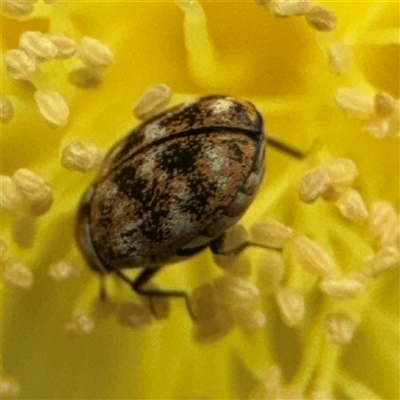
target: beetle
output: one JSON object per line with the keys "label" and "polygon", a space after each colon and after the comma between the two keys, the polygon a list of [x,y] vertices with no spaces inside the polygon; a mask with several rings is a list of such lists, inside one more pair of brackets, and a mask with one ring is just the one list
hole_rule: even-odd
{"label": "beetle", "polygon": [[[211,95],[173,107],[144,122],[115,144],[107,154],[99,170],[98,175],[82,197],[77,213],[76,236],[79,247],[91,268],[100,274],[114,273],[129,283],[134,291],[141,295],[183,297],[190,313],[190,305],[186,292],[177,290],[162,290],[146,287],[146,283],[165,265],[190,257],[208,247],[216,254],[235,255],[249,245],[265,247],[248,241],[226,252],[223,248],[224,232],[239,220],[252,202],[263,180],[265,173],[265,157],[266,139],[262,116],[253,104],[247,101],[223,95]],[[300,151],[276,139],[268,139],[268,143],[298,158],[305,156]],[[122,272],[126,268],[140,268],[141,272],[133,281]]]}

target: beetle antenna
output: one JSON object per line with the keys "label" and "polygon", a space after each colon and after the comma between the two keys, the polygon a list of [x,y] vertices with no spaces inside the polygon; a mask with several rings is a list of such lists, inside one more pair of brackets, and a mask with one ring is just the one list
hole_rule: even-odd
{"label": "beetle antenna", "polygon": [[314,146],[313,146],[309,149],[305,151],[298,148],[275,137],[271,136],[267,136],[267,141],[268,145],[269,145],[275,149],[289,156],[299,159],[303,159],[308,155],[310,154]]}

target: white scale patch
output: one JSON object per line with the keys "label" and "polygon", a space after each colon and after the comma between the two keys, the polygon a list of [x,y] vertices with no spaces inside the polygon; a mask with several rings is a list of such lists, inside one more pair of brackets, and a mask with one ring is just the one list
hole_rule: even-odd
{"label": "white scale patch", "polygon": [[118,186],[114,183],[108,180],[106,180],[98,185],[96,189],[96,195],[97,199],[111,199],[111,200],[115,199],[115,198],[119,191]]}
{"label": "white scale patch", "polygon": [[171,231],[173,235],[179,236],[193,233],[193,223],[189,215],[182,212],[178,205],[174,202],[171,206],[169,211],[168,220],[168,227]]}
{"label": "white scale patch", "polygon": [[229,178],[224,176],[219,179],[217,183],[218,185],[218,190],[222,191],[226,191],[225,190],[229,182]]}
{"label": "white scale patch", "polygon": [[187,202],[191,200],[193,196],[193,193],[188,186],[186,180],[182,180],[178,178],[173,178],[170,183],[174,196],[175,197],[181,200],[183,200]]}
{"label": "white scale patch", "polygon": [[233,103],[231,101],[224,99],[220,99],[216,101],[209,107],[212,109],[212,112],[215,116],[215,114],[219,114],[225,112],[227,112],[232,105],[233,107]]}
{"label": "white scale patch", "polygon": [[160,124],[155,122],[150,124],[146,127],[146,128],[144,132],[145,138],[146,136],[146,141],[151,143],[152,142],[164,136],[166,132],[166,128],[159,125]]}
{"label": "white scale patch", "polygon": [[224,164],[224,157],[223,150],[222,150],[216,146],[215,147],[207,151],[206,155],[208,159],[208,163],[210,167],[212,172],[218,172],[220,173],[222,168]]}
{"label": "white scale patch", "polygon": [[155,168],[156,164],[154,157],[150,156],[149,155],[139,167],[139,172],[140,176],[147,177],[151,177],[154,173]]}

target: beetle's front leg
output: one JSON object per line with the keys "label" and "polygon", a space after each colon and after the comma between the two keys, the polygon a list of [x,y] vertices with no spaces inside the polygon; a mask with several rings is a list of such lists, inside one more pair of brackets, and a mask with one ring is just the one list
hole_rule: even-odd
{"label": "beetle's front leg", "polygon": [[239,254],[243,251],[248,247],[256,247],[265,249],[269,250],[282,251],[282,249],[264,245],[246,240],[232,248],[228,249],[224,249],[225,233],[224,233],[212,241],[209,246],[212,253],[217,255],[234,256]]}
{"label": "beetle's front leg", "polygon": [[[193,312],[188,294],[185,291],[168,289],[166,290],[146,287],[146,285],[151,279],[155,275],[160,271],[162,267],[144,267],[139,274],[133,281],[120,271],[121,270],[116,269],[114,270],[117,275],[122,279],[129,284],[134,291],[140,295],[145,296],[149,298],[154,297],[172,297],[181,298],[185,300],[186,307],[191,318],[195,320],[196,318]],[[150,300],[150,307],[152,307],[152,303]],[[152,311],[154,315],[154,310],[152,310]]]}

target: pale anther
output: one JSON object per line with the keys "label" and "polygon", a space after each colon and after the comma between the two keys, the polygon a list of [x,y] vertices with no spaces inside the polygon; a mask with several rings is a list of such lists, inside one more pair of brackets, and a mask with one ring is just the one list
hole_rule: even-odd
{"label": "pale anther", "polygon": [[49,276],[55,280],[60,282],[68,279],[74,276],[78,275],[78,273],[74,266],[69,262],[67,261],[61,260],[50,264],[48,272]]}
{"label": "pale anther", "polygon": [[269,220],[265,221],[261,221],[255,224],[251,228],[250,233],[253,240],[258,243],[275,248],[280,249],[284,247],[287,242],[293,235],[293,229],[275,220]]}
{"label": "pale anther", "polygon": [[374,100],[372,96],[368,96],[360,91],[356,89],[352,88],[342,88],[337,90],[335,96],[336,104],[350,115],[363,119],[368,119],[372,117],[375,113]]}
{"label": "pale anther", "polygon": [[331,277],[323,280],[320,284],[320,289],[325,293],[334,298],[345,300],[350,299],[357,297],[361,292],[365,290],[365,283],[360,280],[350,277],[339,277],[335,278]]}
{"label": "pale anther", "polygon": [[16,19],[22,19],[30,15],[34,10],[34,1],[18,0],[2,0],[1,3],[1,14],[7,18]]}
{"label": "pale anther", "polygon": [[271,0],[268,4],[269,9],[273,12],[275,16],[280,17],[286,17],[298,15],[303,15],[309,11],[311,7],[311,4],[309,0]]}
{"label": "pale anther", "polygon": [[22,203],[26,211],[33,216],[40,216],[49,210],[53,202],[53,194],[49,185],[38,175],[27,169],[19,169],[14,174],[12,178],[18,193],[22,196]]}
{"label": "pale anther", "polygon": [[[213,257],[214,262],[226,272],[232,275],[244,277],[249,276],[251,272],[251,264],[248,259],[244,258],[244,254],[238,254],[230,256],[214,254]],[[248,237],[246,229],[242,225],[238,224],[230,228],[226,231],[223,243],[223,250],[226,251],[233,249],[241,244],[246,241]]]}
{"label": "pale anther", "polygon": [[313,6],[306,14],[306,19],[310,26],[319,31],[326,32],[331,31],[335,29],[337,24],[337,17],[335,13],[323,7],[319,6]]}
{"label": "pale anther", "polygon": [[103,72],[97,68],[84,66],[83,67],[79,67],[72,70],[69,74],[68,78],[70,83],[78,87],[85,88],[94,88],[101,84],[103,80]]}
{"label": "pale anther", "polygon": [[257,387],[250,397],[250,400],[271,399],[277,399],[284,400],[280,397],[282,390],[282,382],[281,371],[277,366],[273,365],[265,372],[261,378],[261,381]]}
{"label": "pale anther", "polygon": [[387,201],[380,201],[373,204],[370,211],[369,220],[369,228],[372,234],[379,239],[381,247],[385,247],[390,246],[397,247],[399,246],[400,230],[398,215],[393,204]]}
{"label": "pale anther", "polygon": [[339,74],[343,74],[349,70],[352,64],[352,51],[351,47],[346,44],[342,42],[335,42],[330,45],[329,54],[330,66],[333,73]]}
{"label": "pale anther", "polygon": [[92,333],[95,327],[94,322],[90,315],[86,311],[82,309],[77,309],[73,314],[69,322],[65,325],[65,329],[79,336],[84,336]]}
{"label": "pale anther", "polygon": [[397,248],[393,247],[384,247],[378,251],[371,259],[367,261],[366,265],[362,271],[368,276],[377,276],[393,267],[399,263],[400,259],[400,252]]}
{"label": "pale anther", "polygon": [[366,132],[378,139],[381,139],[388,135],[390,128],[390,118],[379,118],[376,117],[372,118],[363,125],[362,130],[364,132]]}
{"label": "pale anther", "polygon": [[336,204],[343,216],[347,218],[352,221],[360,221],[365,220],[368,216],[368,212],[363,199],[360,193],[354,189],[348,188],[343,193],[336,202]]}
{"label": "pale anther", "polygon": [[0,377],[0,397],[3,398],[14,397],[18,397],[20,394],[20,385],[17,379],[11,375],[5,374],[2,373]]}
{"label": "pale anther", "polygon": [[169,102],[172,96],[172,90],[165,84],[159,84],[148,87],[140,96],[133,106],[133,112],[136,117],[141,120],[145,120],[157,114],[164,109]]}
{"label": "pale anther", "polygon": [[351,185],[354,181],[358,174],[358,169],[356,164],[352,160],[344,158],[332,158],[323,163],[323,167],[327,169],[329,173],[331,180],[334,185],[340,184],[347,185]]}
{"label": "pale anther", "polygon": [[59,59],[66,59],[71,57],[75,54],[76,48],[76,41],[64,35],[60,34],[61,35],[48,35],[47,37],[53,44],[56,48],[57,51],[55,57]]}
{"label": "pale anther", "polygon": [[300,235],[293,239],[293,255],[302,268],[311,273],[324,277],[332,275],[337,269],[335,263],[331,257],[324,249],[321,245],[303,235]]}
{"label": "pale anther", "polygon": [[34,276],[32,271],[28,268],[21,262],[17,260],[12,259],[8,259],[3,261],[3,269],[2,274],[4,281],[12,285],[25,289],[29,289],[32,287],[34,280]]}
{"label": "pale anther", "polygon": [[212,342],[222,337],[226,334],[233,328],[234,324],[232,317],[227,308],[220,301],[218,297],[218,290],[213,285],[206,283],[196,288],[195,288],[190,297],[193,312],[196,317],[196,322],[193,334],[195,339],[200,342]]}
{"label": "pale anther", "polygon": [[231,315],[225,308],[221,308],[219,312],[214,319],[207,321],[206,323],[202,321],[200,322],[196,320],[193,332],[193,336],[196,341],[202,343],[207,343],[214,342],[220,339],[224,336],[233,328],[235,324]]}
{"label": "pale anther", "polygon": [[305,312],[305,301],[303,295],[294,288],[289,286],[285,286],[278,289],[275,294],[276,301],[282,316],[285,322],[289,326],[294,326],[299,324],[303,320]]}
{"label": "pale anther", "polygon": [[68,105],[65,100],[59,92],[53,91],[46,91],[38,90],[34,93],[34,97],[40,112],[42,115],[53,127],[60,128],[65,126],[68,120],[69,114],[69,109]]}
{"label": "pale anther", "polygon": [[114,61],[114,56],[110,49],[104,44],[98,40],[90,37],[84,37],[81,42],[78,48],[77,53],[78,58],[85,64],[90,66],[97,67],[101,67],[106,68],[112,65]]}
{"label": "pale anther", "polygon": [[2,95],[0,98],[0,118],[2,123],[7,123],[13,118],[14,114],[14,108],[10,100],[4,96]]}
{"label": "pale anther", "polygon": [[383,118],[390,117],[393,113],[395,109],[396,105],[396,100],[389,94],[385,92],[380,92],[375,95],[374,100],[375,110],[378,116]]}
{"label": "pale anther", "polygon": [[81,172],[85,172],[97,166],[101,162],[102,158],[102,153],[93,145],[87,145],[80,142],[74,142],[62,149],[61,162],[62,166],[67,169]]}
{"label": "pale anther", "polygon": [[278,288],[284,277],[286,267],[285,266],[284,260],[281,253],[276,252],[271,252],[268,257],[262,258],[258,264],[256,269],[257,273],[257,285],[261,293],[266,294],[272,293]]}
{"label": "pale anther", "polygon": [[[170,298],[166,297],[150,296],[141,296],[143,303],[148,307],[152,314],[156,319],[165,319],[169,316],[171,308],[170,302]],[[158,291],[160,290],[158,286],[151,282],[146,284],[146,290],[153,290]]]}
{"label": "pale anther", "polygon": [[245,278],[251,275],[251,271],[252,267],[250,260],[246,257],[245,253],[232,256],[220,255],[213,255],[213,259],[216,264],[226,273],[233,276],[236,276]]}
{"label": "pale anther", "polygon": [[315,168],[307,172],[301,179],[298,186],[298,192],[299,198],[302,202],[309,203],[313,203],[328,190],[332,182],[331,177],[327,169],[319,167],[320,168]]}
{"label": "pale anther", "polygon": [[217,296],[217,291],[215,287],[209,283],[206,283],[195,288],[191,294],[191,302],[195,316],[201,322],[206,322],[214,319],[219,312],[220,305]]}
{"label": "pale anther", "polygon": [[48,37],[44,34],[40,32],[36,31],[25,31],[19,38],[19,48],[24,51],[32,58],[37,62],[44,62],[52,59],[56,57],[57,53],[57,48]]}
{"label": "pale anther", "polygon": [[322,199],[329,202],[333,202],[337,200],[338,200],[343,191],[343,185],[333,183],[321,196]]}
{"label": "pale anther", "polygon": [[214,285],[217,290],[217,294],[220,301],[228,305],[228,307],[233,307],[233,306],[246,304],[251,305],[255,303],[259,298],[260,293],[258,288],[254,284],[248,280],[238,277],[227,276],[223,276],[214,280]]}
{"label": "pale anther", "polygon": [[224,250],[228,250],[233,248],[239,245],[247,240],[248,236],[247,232],[244,226],[240,225],[241,224],[237,224],[225,231],[225,238],[224,236],[223,246]]}
{"label": "pale anther", "polygon": [[13,78],[23,80],[29,80],[36,68],[36,64],[34,59],[27,55],[24,51],[17,49],[13,49],[7,51],[5,55],[5,65],[7,73]]}
{"label": "pale anther", "polygon": [[260,329],[264,327],[266,323],[266,317],[264,313],[260,310],[252,310],[245,307],[235,307],[230,310],[234,321],[236,325],[237,325],[246,331],[254,331]]}
{"label": "pale anther", "polygon": [[352,340],[355,330],[357,326],[357,323],[349,314],[337,312],[329,315],[326,320],[325,327],[329,340],[333,343],[341,345],[348,343]]}
{"label": "pale anther", "polygon": [[20,202],[21,199],[16,188],[14,183],[10,177],[5,175],[0,175],[0,204],[1,208],[11,210],[16,208]]}
{"label": "pale anther", "polygon": [[120,306],[118,312],[118,319],[121,324],[128,327],[133,328],[138,328],[150,325],[152,322],[152,314],[150,308],[144,305],[132,303],[125,303]]}

